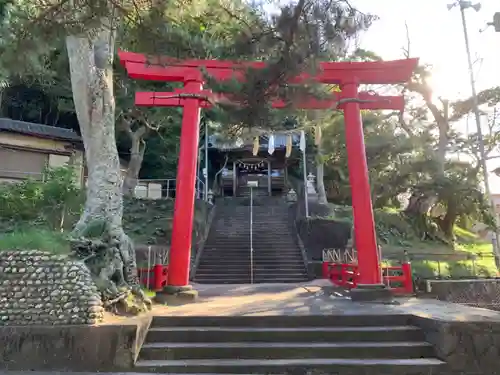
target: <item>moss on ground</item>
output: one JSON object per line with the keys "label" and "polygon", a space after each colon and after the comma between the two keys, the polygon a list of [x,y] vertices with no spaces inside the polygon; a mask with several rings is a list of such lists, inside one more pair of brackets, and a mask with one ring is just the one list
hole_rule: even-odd
{"label": "moss on ground", "polygon": [[48,230],[44,228],[28,227],[20,227],[18,231],[5,233],[0,233],[0,251],[11,250],[41,250],[56,254],[67,254],[70,250],[69,244],[64,234],[59,232]]}

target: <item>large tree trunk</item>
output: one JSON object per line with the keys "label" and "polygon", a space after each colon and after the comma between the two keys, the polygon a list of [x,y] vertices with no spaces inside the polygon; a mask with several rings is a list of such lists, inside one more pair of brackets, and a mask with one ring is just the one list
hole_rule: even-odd
{"label": "large tree trunk", "polygon": [[85,36],[68,36],[66,40],[69,62],[74,103],[84,143],[88,175],[87,197],[84,212],[75,228],[75,233],[82,232],[90,222],[97,219],[109,222],[111,228],[115,230],[122,227],[123,200],[122,202],[120,166],[115,137],[115,105],[113,89],[113,73],[112,69],[114,36],[111,31],[104,28],[96,31],[95,39]]}
{"label": "large tree trunk", "polygon": [[457,219],[456,206],[455,202],[449,201],[447,205],[446,215],[440,220],[439,219],[439,224],[440,228],[445,235],[447,239],[453,240],[454,235],[453,231],[455,223]]}
{"label": "large tree trunk", "polygon": [[317,147],[316,166],[316,184],[318,196],[318,203],[323,204],[328,204],[325,185],[324,182],[324,163],[323,156],[321,148],[321,144]]}
{"label": "large tree trunk", "polygon": [[[82,237],[98,222],[103,224],[103,236],[112,247],[110,251],[118,249],[122,270],[115,263],[106,264],[106,256],[96,277],[102,277],[106,272],[108,280],[99,280],[108,285],[104,288],[112,295],[106,295],[111,299],[118,298],[118,290],[111,278],[117,273],[123,275],[120,287],[127,286],[129,291],[144,300],[144,296],[138,284],[135,251],[131,240],[125,233],[122,226],[123,207],[122,186],[120,166],[115,137],[115,101],[113,87],[113,60],[115,35],[110,19],[103,19],[102,28],[89,31],[87,35],[70,35],[65,39],[69,60],[73,99],[84,143],[88,175],[87,195],[84,211],[73,232],[74,237]],[[121,296],[126,295],[120,290]]]}
{"label": "large tree trunk", "polygon": [[146,148],[146,144],[143,138],[145,132],[141,130],[146,128],[142,127],[138,130],[134,132],[130,132],[129,135],[132,144],[130,150],[130,158],[126,175],[125,176],[123,184],[123,195],[127,197],[135,197],[135,190],[138,184],[139,179],[139,175],[142,165]]}
{"label": "large tree trunk", "polygon": [[426,215],[434,204],[436,203],[437,197],[431,194],[420,194],[414,193],[410,198],[407,206],[405,209],[405,213],[409,215],[417,216]]}

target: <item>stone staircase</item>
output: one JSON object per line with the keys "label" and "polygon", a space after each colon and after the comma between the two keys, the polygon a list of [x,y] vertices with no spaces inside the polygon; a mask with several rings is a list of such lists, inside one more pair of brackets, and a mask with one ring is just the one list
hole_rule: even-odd
{"label": "stone staircase", "polygon": [[[247,284],[251,282],[250,229],[250,207],[248,198],[230,198],[217,201],[215,216],[193,279],[196,283],[213,284]],[[267,197],[255,199],[253,210],[253,283],[285,283],[302,282],[307,280],[307,272],[302,253],[297,244],[297,238],[289,218],[289,207],[282,199]]]}
{"label": "stone staircase", "polygon": [[410,324],[411,318],[407,315],[346,315],[320,316],[236,316],[214,317],[155,317],[139,355],[135,371],[141,372],[199,374],[304,374],[312,372],[345,375],[411,375],[428,375],[441,373],[443,362],[435,358],[433,347],[425,341],[423,332]]}

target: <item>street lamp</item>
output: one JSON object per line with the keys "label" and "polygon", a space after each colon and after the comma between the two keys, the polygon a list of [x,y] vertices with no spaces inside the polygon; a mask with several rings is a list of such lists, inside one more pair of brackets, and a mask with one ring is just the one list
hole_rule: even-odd
{"label": "street lamp", "polygon": [[496,32],[500,32],[500,12],[496,12],[493,17],[493,22],[489,23],[488,22],[488,26],[493,26]]}
{"label": "street lamp", "polygon": [[[482,168],[485,188],[485,193],[490,202],[490,207],[492,215],[496,220],[495,208],[492,200],[489,182],[489,177],[486,162],[487,156],[485,150],[484,140],[482,132],[478,98],[476,89],[469,39],[465,14],[466,9],[471,8],[478,12],[481,8],[481,3],[472,3],[472,1],[468,1],[460,0],[447,6],[448,10],[452,10],[455,6],[459,6],[461,15],[465,45],[468,62],[468,66],[471,89],[473,108],[477,129],[481,168]],[[495,243],[493,244],[495,253],[498,257],[500,252],[497,246],[500,244],[498,231],[495,231]]]}

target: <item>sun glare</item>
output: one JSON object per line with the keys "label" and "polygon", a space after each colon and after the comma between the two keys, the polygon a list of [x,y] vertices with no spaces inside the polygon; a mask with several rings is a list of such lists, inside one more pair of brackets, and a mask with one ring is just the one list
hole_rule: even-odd
{"label": "sun glare", "polygon": [[429,83],[433,91],[433,96],[436,98],[441,97],[450,100],[456,100],[468,94],[468,77],[461,72],[458,72],[453,69],[448,69],[445,71],[436,69],[433,73],[432,77],[429,78]]}

